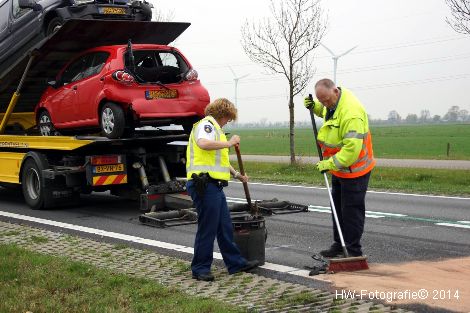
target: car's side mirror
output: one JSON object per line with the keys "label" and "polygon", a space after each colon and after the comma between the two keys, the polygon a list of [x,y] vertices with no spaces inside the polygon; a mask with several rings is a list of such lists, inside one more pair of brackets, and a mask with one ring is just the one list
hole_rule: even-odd
{"label": "car's side mirror", "polygon": [[40,11],[43,9],[41,5],[39,4],[34,0],[19,0],[19,7],[22,8],[28,8],[33,10],[34,11]]}
{"label": "car's side mirror", "polygon": [[55,89],[57,89],[58,85],[58,82],[56,81],[49,81],[48,80],[47,85]]}

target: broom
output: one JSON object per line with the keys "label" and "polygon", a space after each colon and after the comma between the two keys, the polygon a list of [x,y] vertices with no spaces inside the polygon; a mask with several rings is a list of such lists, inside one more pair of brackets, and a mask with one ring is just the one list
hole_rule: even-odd
{"label": "broom", "polygon": [[[246,198],[250,211],[250,212],[253,216],[257,216],[259,212],[258,211],[258,207],[256,201],[254,205],[252,203],[250,193],[249,191],[247,182],[242,182],[243,185]],[[234,145],[235,149],[239,166],[240,172],[241,175],[245,176],[245,173],[241,155],[240,151],[239,144]]]}
{"label": "broom", "polygon": [[[340,239],[343,252],[343,257],[339,258],[329,259],[328,272],[353,271],[369,269],[366,256],[354,257],[349,257],[345,244],[342,232],[336,211],[334,203],[330,189],[328,178],[325,171],[323,171],[324,178],[328,193],[330,202],[330,206],[334,219]],[[312,123],[314,134],[316,144],[320,161],[323,160],[323,157],[321,149],[318,143],[318,133],[315,120],[314,115],[312,108],[309,108],[310,115]],[[309,94],[309,99],[313,101],[313,98],[311,94]]]}

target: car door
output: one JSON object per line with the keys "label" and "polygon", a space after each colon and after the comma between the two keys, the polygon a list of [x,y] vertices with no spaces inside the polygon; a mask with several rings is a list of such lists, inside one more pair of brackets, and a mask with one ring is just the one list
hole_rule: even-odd
{"label": "car door", "polygon": [[82,77],[84,68],[85,68],[86,56],[80,56],[69,64],[57,79],[57,89],[53,96],[48,101],[47,106],[51,114],[52,120],[56,126],[65,127],[70,127],[75,126],[75,123],[80,120],[80,116],[76,115],[77,111],[75,107],[77,100],[78,83]]}
{"label": "car door", "polygon": [[42,13],[41,11],[34,11],[29,8],[20,8],[19,4],[19,0],[9,0],[12,1],[12,13],[11,36],[11,49],[12,53],[18,50],[26,44],[33,40],[38,41],[39,37],[42,33],[41,29],[41,24],[40,20]]}
{"label": "car door", "polygon": [[98,108],[99,100],[98,98],[101,93],[103,86],[103,82],[99,74],[102,70],[109,56],[109,53],[104,51],[96,51],[85,56],[86,59],[84,63],[85,68],[84,68],[81,80],[76,84],[77,96],[77,101],[75,104],[76,116],[80,118],[82,126],[96,126],[98,122]]}
{"label": "car door", "polygon": [[10,14],[12,10],[11,5],[11,0],[0,0],[0,64],[5,60],[7,56],[7,52],[11,45],[11,40],[10,31],[11,21]]}

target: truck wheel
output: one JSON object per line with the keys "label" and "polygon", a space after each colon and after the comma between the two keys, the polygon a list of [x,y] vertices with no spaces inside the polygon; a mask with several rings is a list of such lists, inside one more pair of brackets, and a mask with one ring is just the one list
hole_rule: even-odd
{"label": "truck wheel", "polygon": [[23,194],[25,201],[31,208],[35,210],[43,208],[44,204],[45,192],[43,184],[42,175],[42,166],[37,164],[33,158],[28,158],[25,162],[23,166],[22,173],[22,188]]}
{"label": "truck wheel", "polygon": [[59,133],[55,128],[53,124],[50,116],[48,112],[46,111],[41,111],[38,118],[38,125],[40,132],[41,136],[52,136],[59,135]]}
{"label": "truck wheel", "polygon": [[126,121],[124,112],[122,108],[118,105],[114,103],[106,103],[102,108],[100,113],[101,119],[101,128],[103,135],[108,138],[113,139],[121,137],[124,133],[126,125]]}
{"label": "truck wheel", "polygon": [[54,17],[49,23],[46,30],[46,36],[49,36],[58,31],[63,24],[63,19],[59,17]]}

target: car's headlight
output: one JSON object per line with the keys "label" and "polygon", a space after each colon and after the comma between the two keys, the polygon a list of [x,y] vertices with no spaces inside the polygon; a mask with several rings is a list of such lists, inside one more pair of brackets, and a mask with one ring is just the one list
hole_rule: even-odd
{"label": "car's headlight", "polygon": [[84,4],[96,2],[93,0],[73,0],[73,3],[76,5],[80,5]]}

